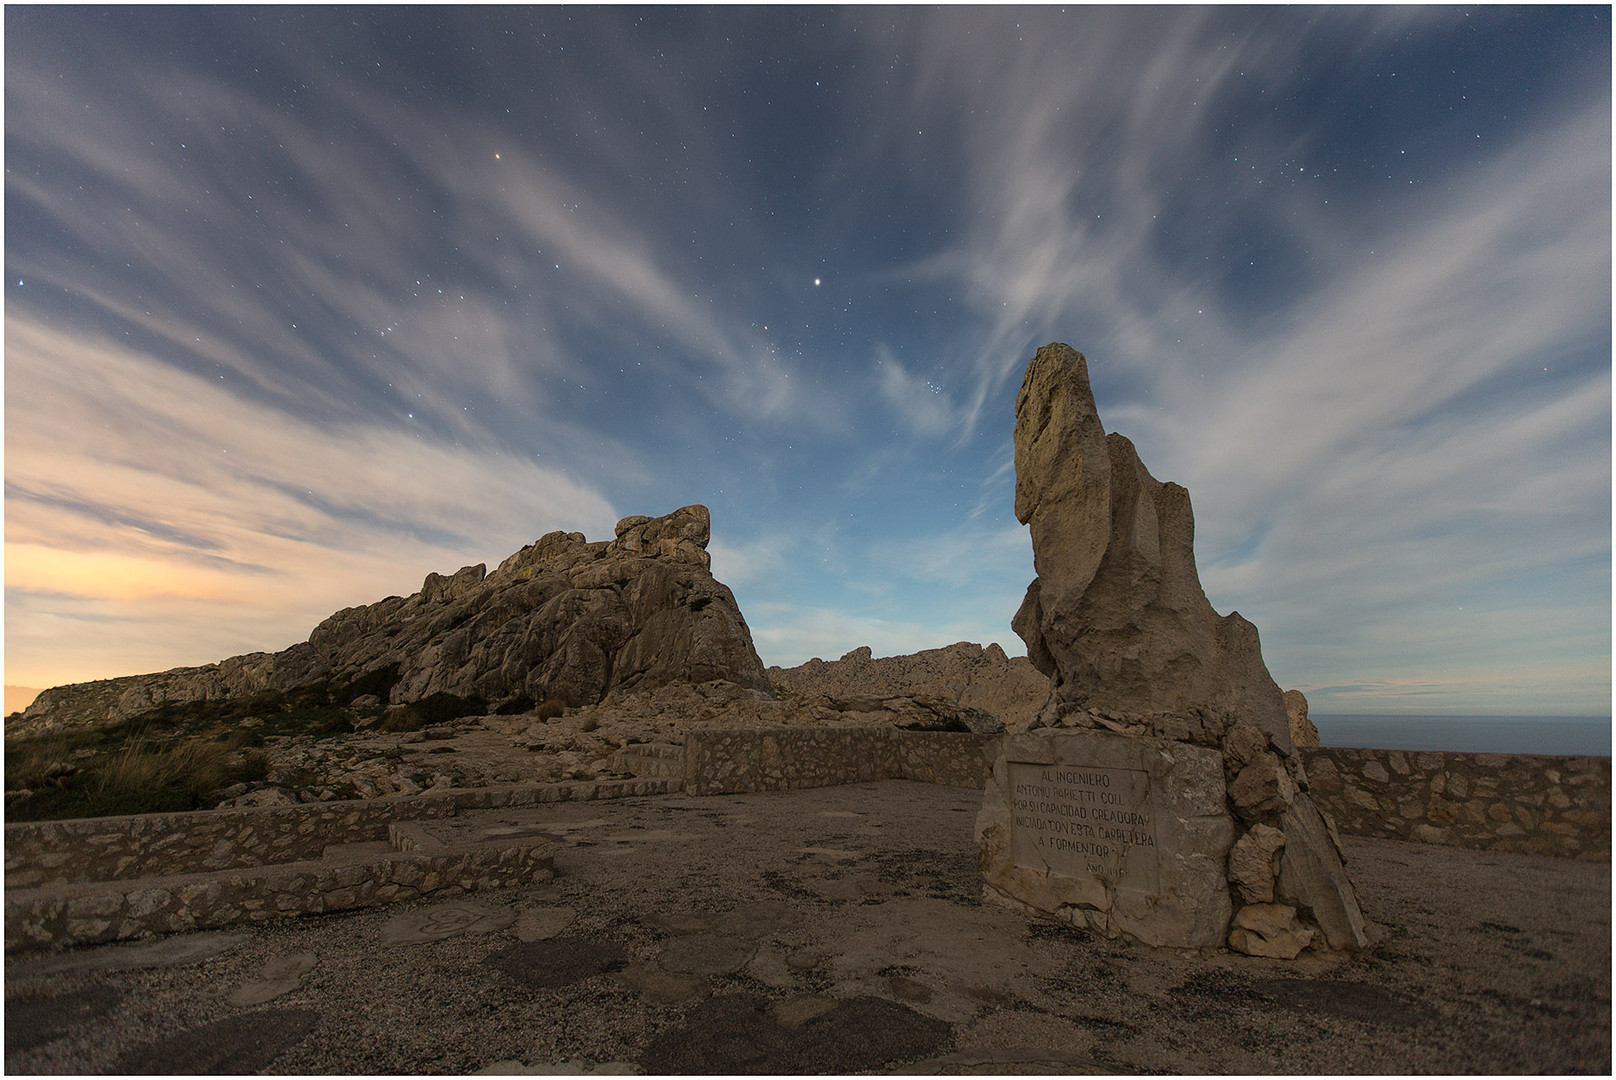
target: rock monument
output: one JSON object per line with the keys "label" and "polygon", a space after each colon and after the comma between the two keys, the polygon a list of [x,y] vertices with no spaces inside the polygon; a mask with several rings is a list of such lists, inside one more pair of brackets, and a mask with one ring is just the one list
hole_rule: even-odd
{"label": "rock monument", "polygon": [[1013,622],[1034,665],[1052,680],[1049,698],[1030,731],[1006,738],[976,829],[988,897],[1157,945],[1231,948],[1249,954],[1290,958],[1309,946],[1347,951],[1366,945],[1363,919],[1331,825],[1313,805],[1281,692],[1262,661],[1256,628],[1236,613],[1219,617],[1202,592],[1193,556],[1193,519],[1186,489],[1151,477],[1127,438],[1102,430],[1082,354],[1058,342],[1040,349],[1027,368],[1015,409],[1016,517],[1030,526],[1037,576]]}
{"label": "rock monument", "polygon": [[669,683],[725,680],[772,697],[771,687],[732,592],[709,573],[709,509],[691,504],[663,517],[632,516],[617,522],[614,540],[589,543],[581,533],[552,532],[504,560],[492,574],[475,564],[448,576],[428,573],[419,592],[337,612],[316,626],[308,640],[278,653],[247,654],[200,667],[53,688],[42,693],[20,719],[36,729],[76,720],[122,719],[162,704],[318,688],[339,705],[371,694],[382,702],[411,703],[439,693],[484,700],[490,708],[516,709],[554,699],[571,706],[598,702],[613,690],[649,690]]}

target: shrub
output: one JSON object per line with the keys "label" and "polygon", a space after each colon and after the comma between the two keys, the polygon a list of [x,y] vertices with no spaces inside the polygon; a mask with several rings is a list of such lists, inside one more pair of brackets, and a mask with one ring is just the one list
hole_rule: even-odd
{"label": "shrub", "polygon": [[139,740],[132,741],[103,764],[95,782],[88,792],[93,809],[85,816],[180,811],[197,808],[203,795],[230,782],[238,766],[231,752],[216,742],[194,739],[154,752]]}
{"label": "shrub", "polygon": [[534,713],[537,719],[547,721],[561,716],[565,713],[566,705],[560,698],[551,697],[537,707]]}
{"label": "shrub", "polygon": [[261,750],[252,749],[245,751],[242,755],[236,776],[237,782],[257,782],[265,780],[268,774],[269,762],[267,754]]}

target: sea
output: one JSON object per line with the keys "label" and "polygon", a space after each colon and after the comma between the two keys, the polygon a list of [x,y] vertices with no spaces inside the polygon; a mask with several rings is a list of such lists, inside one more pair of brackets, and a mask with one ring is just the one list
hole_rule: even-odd
{"label": "sea", "polygon": [[1313,714],[1309,717],[1318,729],[1323,746],[1413,750],[1612,756],[1612,719],[1607,716],[1493,716],[1381,714]]}

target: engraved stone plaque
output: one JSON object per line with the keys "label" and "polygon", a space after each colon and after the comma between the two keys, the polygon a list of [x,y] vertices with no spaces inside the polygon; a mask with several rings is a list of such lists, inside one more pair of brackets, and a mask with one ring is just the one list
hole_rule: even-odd
{"label": "engraved stone plaque", "polygon": [[1161,738],[1129,737],[1089,730],[1045,729],[1006,737],[978,819],[977,834],[986,897],[1109,934],[1126,934],[1152,945],[1222,947],[1232,911],[1225,869],[1235,827],[1226,807],[1222,754],[1217,750]]}
{"label": "engraved stone plaque", "polygon": [[1157,842],[1151,808],[1149,775],[1144,770],[1055,765],[1032,762],[1007,762],[1012,797],[1011,858],[1017,866],[1058,871],[1073,876],[1088,876],[1151,891],[1158,886]]}

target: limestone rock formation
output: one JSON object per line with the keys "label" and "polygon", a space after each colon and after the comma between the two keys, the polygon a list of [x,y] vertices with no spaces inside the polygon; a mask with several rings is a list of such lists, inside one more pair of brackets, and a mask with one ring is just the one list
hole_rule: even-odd
{"label": "limestone rock formation", "polygon": [[944,700],[966,710],[979,710],[999,719],[1009,731],[1020,731],[1039,712],[1048,696],[1050,682],[1024,657],[1009,657],[996,643],[984,647],[966,641],[943,648],[924,650],[912,654],[875,658],[867,645],[851,651],[835,662],[816,658],[794,668],[769,667],[768,674],[775,686],[798,696],[824,695],[835,698],[902,697]]}
{"label": "limestone rock formation", "polygon": [[1287,713],[1290,734],[1293,742],[1297,747],[1312,748],[1321,746],[1319,732],[1308,716],[1308,702],[1300,690],[1284,690],[1283,699]]}
{"label": "limestone rock formation", "polygon": [[1262,661],[1256,628],[1236,613],[1219,617],[1207,600],[1198,579],[1193,552],[1193,517],[1186,489],[1154,479],[1140,461],[1132,443],[1120,434],[1105,434],[1096,410],[1083,355],[1058,342],[1041,348],[1028,367],[1017,399],[1014,441],[1017,518],[1030,526],[1037,575],[1012,623],[1034,665],[1053,680],[1052,699],[1064,713],[1081,707],[1115,715],[1187,712],[1198,707],[1244,716],[1289,749],[1288,722],[1281,694]]}
{"label": "limestone rock formation", "polygon": [[1238,834],[1222,849],[1234,911],[1229,947],[1256,955],[1290,957],[1317,940],[1337,951],[1367,945],[1364,922],[1331,825],[1312,803],[1284,698],[1262,661],[1256,628],[1237,614],[1217,616],[1199,584],[1193,553],[1193,519],[1186,489],[1153,479],[1126,437],[1103,432],[1082,354],[1058,342],[1039,349],[1026,371],[1015,409],[1016,516],[1030,526],[1037,574],[1013,623],[1035,665],[1051,679],[1050,697],[1033,727],[1099,729],[1141,740],[1167,739],[1218,750],[1223,764],[1224,810]]}
{"label": "limestone rock formation", "polygon": [[590,543],[579,533],[552,532],[506,559],[492,574],[477,564],[450,575],[428,574],[419,593],[336,612],[317,626],[306,641],[276,654],[251,654],[196,668],[55,688],[40,694],[21,719],[33,728],[74,719],[120,719],[168,702],[194,701],[319,686],[339,705],[369,695],[396,703],[415,702],[439,692],[515,709],[553,699],[572,706],[598,702],[614,689],[651,689],[672,682],[725,680],[769,697],[773,692],[734,596],[708,572],[709,512],[694,504],[660,518],[630,517],[618,523],[614,540]]}

